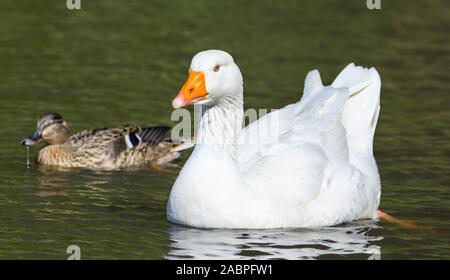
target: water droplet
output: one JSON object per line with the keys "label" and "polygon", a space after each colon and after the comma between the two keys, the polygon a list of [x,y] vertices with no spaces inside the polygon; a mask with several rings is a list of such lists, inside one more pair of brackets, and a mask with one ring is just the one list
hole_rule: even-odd
{"label": "water droplet", "polygon": [[29,147],[27,144],[26,148],[27,154],[27,159],[26,164],[27,168],[30,168],[31,167],[30,158]]}

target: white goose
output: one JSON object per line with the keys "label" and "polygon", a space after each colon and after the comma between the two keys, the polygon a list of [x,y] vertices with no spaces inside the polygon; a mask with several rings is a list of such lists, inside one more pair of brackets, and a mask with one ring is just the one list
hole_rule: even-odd
{"label": "white goose", "polygon": [[[201,105],[201,114],[195,149],[181,171],[172,189],[167,207],[168,221],[196,227],[213,228],[257,228],[316,227],[333,225],[358,219],[376,219],[380,197],[380,178],[372,150],[373,138],[380,108],[379,101],[381,81],[375,68],[368,69],[350,64],[338,76],[330,86],[323,86],[318,70],[310,71],[305,80],[304,92],[301,100],[263,117],[242,129],[243,107],[243,79],[238,67],[227,52],[216,50],[199,52],[192,60],[188,79],[172,103],[174,109],[193,103]],[[267,135],[258,144],[250,139],[261,139],[261,135]]]}

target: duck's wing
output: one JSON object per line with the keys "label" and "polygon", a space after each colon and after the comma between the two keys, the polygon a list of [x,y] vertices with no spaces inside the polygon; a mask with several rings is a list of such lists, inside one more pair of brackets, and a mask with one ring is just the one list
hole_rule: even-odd
{"label": "duck's wing", "polygon": [[126,148],[126,137],[130,135],[135,135],[141,130],[139,126],[131,124],[127,124],[119,127],[111,128],[105,128],[86,130],[80,132],[71,136],[69,140],[72,146],[81,149],[94,149],[111,148],[111,145],[116,146],[114,150],[120,149],[121,147]]}
{"label": "duck's wing", "polygon": [[73,161],[81,166],[86,166],[93,167],[98,166],[114,168],[112,163],[118,153],[126,149],[125,136],[136,133],[140,130],[139,126],[129,124],[113,128],[105,128],[86,130],[77,133],[71,136],[69,140],[73,155]]}
{"label": "duck's wing", "polygon": [[152,147],[157,145],[164,140],[167,133],[171,128],[164,126],[141,128],[135,125],[129,124],[120,127],[112,128],[105,128],[85,130],[71,136],[70,141],[72,145],[76,147],[89,146],[96,144],[101,145],[109,145],[113,143],[118,147],[123,147],[123,149],[132,148],[144,143]]}
{"label": "duck's wing", "polygon": [[78,147],[82,145],[87,142],[91,141],[91,139],[95,138],[95,135],[100,132],[109,129],[107,128],[98,128],[96,129],[92,129],[84,130],[72,135],[69,140],[70,144],[74,147]]}

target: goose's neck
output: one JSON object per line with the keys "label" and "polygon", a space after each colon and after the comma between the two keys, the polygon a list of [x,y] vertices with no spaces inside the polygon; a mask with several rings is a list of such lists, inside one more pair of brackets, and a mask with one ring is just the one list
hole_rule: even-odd
{"label": "goose's neck", "polygon": [[203,146],[220,152],[224,152],[234,160],[236,159],[236,152],[237,140],[242,129],[243,105],[243,95],[241,93],[237,95],[223,97],[213,105],[202,105],[196,142],[200,148]]}

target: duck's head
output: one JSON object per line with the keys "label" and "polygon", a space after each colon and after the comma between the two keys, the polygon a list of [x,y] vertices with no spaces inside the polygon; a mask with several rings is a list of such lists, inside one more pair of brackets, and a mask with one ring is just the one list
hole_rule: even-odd
{"label": "duck's head", "polygon": [[54,144],[61,144],[67,141],[69,134],[69,129],[67,125],[62,116],[56,113],[46,113],[41,116],[37,122],[36,129],[29,137],[22,140],[21,143],[23,145],[33,145],[38,143],[42,140],[51,145]]}
{"label": "duck's head", "polygon": [[189,71],[187,80],[176,97],[172,100],[172,105],[175,109],[183,107],[193,103],[198,104],[202,104],[213,105],[222,98],[228,96],[238,95],[242,94],[243,88],[243,79],[240,71],[238,67],[235,63],[231,55],[221,50],[209,50],[200,52],[193,57]]}

